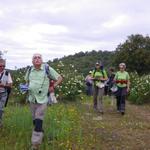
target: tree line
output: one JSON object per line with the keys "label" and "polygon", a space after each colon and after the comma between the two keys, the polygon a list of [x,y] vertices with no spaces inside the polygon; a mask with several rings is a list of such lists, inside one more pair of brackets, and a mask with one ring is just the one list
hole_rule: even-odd
{"label": "tree line", "polygon": [[122,62],[126,63],[127,67],[127,70],[130,72],[136,72],[140,75],[146,74],[150,73],[150,38],[147,34],[147,36],[145,36],[138,34],[135,35],[132,35],[128,36],[126,41],[125,42],[118,45],[115,51],[106,51],[98,50],[100,51],[93,50],[89,52],[80,52],[73,55],[65,56],[60,59],[57,59],[57,58],[52,61],[47,62],[54,67],[59,63],[57,62],[62,61],[65,65],[65,66],[69,64],[73,64],[78,71],[84,75],[86,75],[89,71],[90,70],[94,69],[95,64],[97,61],[101,61],[106,69],[106,70],[110,68],[111,67],[113,67],[117,69],[119,63]]}

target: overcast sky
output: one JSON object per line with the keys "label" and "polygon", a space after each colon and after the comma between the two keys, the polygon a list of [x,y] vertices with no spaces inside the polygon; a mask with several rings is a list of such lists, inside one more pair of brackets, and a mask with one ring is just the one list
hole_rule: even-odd
{"label": "overcast sky", "polygon": [[0,0],[0,50],[7,53],[4,54],[4,56],[7,60],[7,68],[11,68],[14,69],[16,65],[18,68],[32,64],[31,63],[32,55],[38,52],[42,54],[45,61],[52,60],[55,58],[59,58],[71,54],[82,51],[101,50],[115,50],[118,44],[124,42],[127,38],[128,35],[140,33],[138,34],[149,35],[150,27],[150,4],[149,0]]}

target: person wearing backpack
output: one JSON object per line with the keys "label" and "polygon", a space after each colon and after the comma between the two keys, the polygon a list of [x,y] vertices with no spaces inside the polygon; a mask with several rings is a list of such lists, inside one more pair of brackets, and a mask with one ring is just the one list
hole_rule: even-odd
{"label": "person wearing backpack", "polygon": [[127,71],[125,71],[126,67],[125,63],[120,63],[119,66],[119,70],[116,74],[114,80],[117,85],[118,89],[116,93],[116,97],[117,101],[116,104],[118,113],[119,112],[121,112],[122,115],[126,114],[125,113],[125,102],[126,96],[130,89],[130,79],[129,75]]}
{"label": "person wearing backpack", "polygon": [[113,86],[114,82],[115,72],[114,68],[110,68],[109,70],[108,83],[107,82],[108,86],[108,95],[111,96],[112,92],[111,93],[111,89]]}
{"label": "person wearing backpack", "polygon": [[93,94],[93,84],[92,75],[92,71],[89,71],[89,73],[86,77],[85,79],[86,87],[86,93],[88,96],[92,96]]}
{"label": "person wearing backpack", "polygon": [[5,71],[5,67],[6,61],[4,59],[0,58],[0,127],[2,127],[2,118],[4,110],[4,108],[6,105],[8,98],[8,96],[9,94],[7,89],[11,89],[12,85],[12,79],[10,74],[6,69]]}
{"label": "person wearing backpack", "polygon": [[93,70],[92,75],[94,83],[94,86],[93,90],[94,88],[93,99],[93,104],[94,110],[98,111],[98,112],[103,114],[103,101],[104,89],[105,85],[104,83],[107,79],[108,78],[106,73],[105,69],[101,67],[101,63],[98,63],[98,61],[95,65],[95,69]]}
{"label": "person wearing backpack", "polygon": [[[46,69],[48,64],[44,64],[42,59],[42,55],[40,54],[34,54],[32,60],[33,66],[30,68],[30,72],[29,69],[26,74],[25,79],[28,84],[28,94],[29,92],[28,100],[30,104],[30,110],[31,108],[33,122],[34,128],[31,139],[32,147],[34,149],[38,149],[42,141],[44,133],[43,128],[43,121],[45,113],[46,107],[47,109],[48,95],[49,83],[50,78],[56,81],[54,85],[54,88],[61,83],[62,79],[61,75],[57,73],[54,69],[48,66],[48,69]],[[48,75],[49,73],[49,77]]]}

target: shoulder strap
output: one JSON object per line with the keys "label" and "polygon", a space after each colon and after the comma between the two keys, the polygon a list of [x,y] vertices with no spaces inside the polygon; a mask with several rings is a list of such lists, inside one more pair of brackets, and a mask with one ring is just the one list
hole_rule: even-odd
{"label": "shoulder strap", "polygon": [[[99,71],[102,73],[104,79],[104,71],[102,70]],[[95,76],[96,70],[95,68],[93,75],[94,76]]]}
{"label": "shoulder strap", "polygon": [[1,73],[0,80],[2,79],[3,75],[8,76],[9,72],[6,70],[5,69],[3,73]]}
{"label": "shoulder strap", "polygon": [[29,77],[31,72],[32,66],[29,66],[27,69],[27,79],[29,82]]}
{"label": "shoulder strap", "polygon": [[[49,66],[46,62],[45,67],[45,71],[44,69],[45,73],[50,80],[50,77],[51,79],[50,74]],[[27,79],[29,82],[29,77],[31,72],[32,66],[29,66],[27,69]]]}
{"label": "shoulder strap", "polygon": [[45,67],[45,72],[48,78],[51,79],[49,66],[46,62]]}
{"label": "shoulder strap", "polygon": [[93,77],[94,76],[95,78],[96,69],[94,69]]}
{"label": "shoulder strap", "polygon": [[6,69],[5,71],[5,75],[8,76],[9,73]]}
{"label": "shoulder strap", "polygon": [[118,72],[116,72],[116,81],[118,78]]}
{"label": "shoulder strap", "polygon": [[105,75],[104,77],[104,71],[102,69],[101,72],[103,76],[104,79]]}
{"label": "shoulder strap", "polygon": [[128,73],[126,71],[126,80],[128,80]]}
{"label": "shoulder strap", "polygon": [[2,79],[4,72],[2,72],[0,77],[0,81]]}

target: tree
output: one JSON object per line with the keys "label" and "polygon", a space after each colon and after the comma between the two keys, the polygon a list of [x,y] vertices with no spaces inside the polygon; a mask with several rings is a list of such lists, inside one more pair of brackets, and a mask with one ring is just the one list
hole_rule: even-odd
{"label": "tree", "polygon": [[142,74],[149,73],[150,71],[150,38],[149,36],[145,36],[145,37],[141,35],[137,34],[136,35],[132,35],[128,37],[129,38],[125,41],[126,42],[117,46],[114,59],[115,64],[117,64],[117,65],[122,62],[126,63],[127,67],[129,71],[137,71],[138,74]]}

